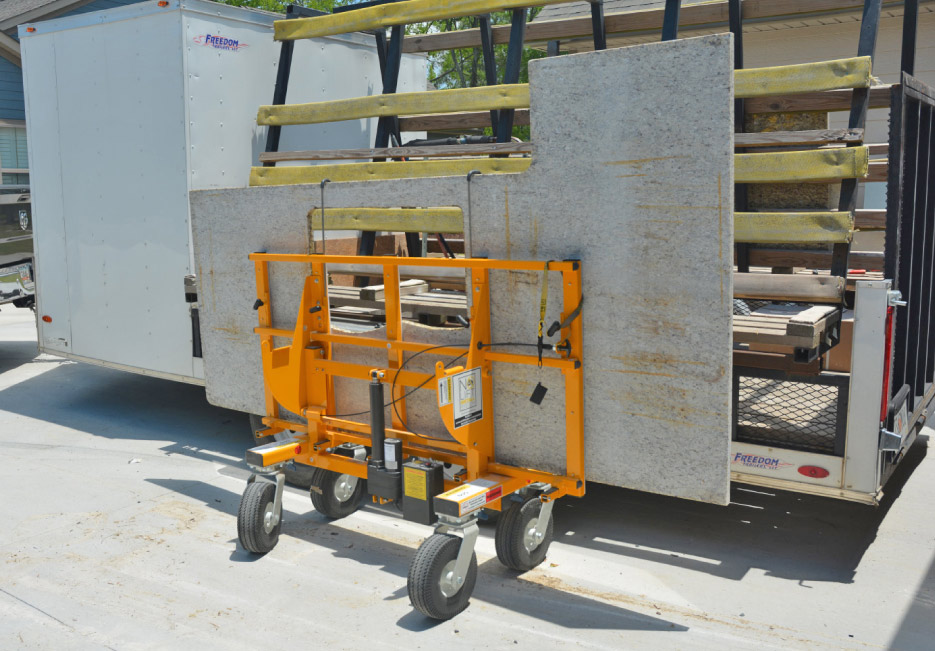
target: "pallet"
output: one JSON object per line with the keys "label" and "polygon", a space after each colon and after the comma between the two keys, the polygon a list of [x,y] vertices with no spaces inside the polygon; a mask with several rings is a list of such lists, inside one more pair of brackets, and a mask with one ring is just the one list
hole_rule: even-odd
{"label": "pallet", "polygon": [[[752,344],[762,346],[812,350],[819,348],[829,330],[840,322],[840,310],[832,306],[769,305],[751,311],[750,315],[734,315],[734,344]],[[763,352],[779,352],[776,350],[767,350]]]}

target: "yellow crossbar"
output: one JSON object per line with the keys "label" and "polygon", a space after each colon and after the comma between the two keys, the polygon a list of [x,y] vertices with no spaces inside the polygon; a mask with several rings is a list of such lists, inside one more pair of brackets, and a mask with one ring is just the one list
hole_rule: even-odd
{"label": "yellow crossbar", "polygon": [[760,213],[743,212],[735,214],[734,229],[735,242],[759,244],[802,243],[843,243],[851,241],[854,227],[854,217],[848,212],[812,212]]}
{"label": "yellow crossbar", "polygon": [[488,158],[483,159],[430,160],[422,161],[335,164],[310,166],[268,167],[255,167],[251,169],[250,186],[296,185],[301,184],[317,184],[326,179],[336,182],[452,176],[465,176],[473,169],[485,174],[498,173],[519,173],[527,170],[531,163],[531,158]]}
{"label": "yellow crossbar", "polygon": [[568,0],[409,0],[404,2],[389,3],[340,13],[315,17],[274,21],[274,35],[276,40],[293,40],[326,36],[431,21],[487,14],[492,12],[536,6],[558,4]]}
{"label": "yellow crossbar", "polygon": [[744,183],[834,181],[846,178],[862,178],[867,176],[869,169],[869,154],[867,146],[845,148],[801,151],[742,154],[735,154],[735,182]]}
{"label": "yellow crossbar", "polygon": [[379,95],[340,100],[290,105],[260,106],[257,119],[257,125],[288,125],[321,123],[375,117],[448,113],[468,111],[527,108],[530,102],[529,84],[512,84],[459,89]]}
{"label": "yellow crossbar", "polygon": [[871,84],[871,57],[867,56],[813,63],[739,70],[735,72],[735,98],[749,98],[851,88],[868,88]]}
{"label": "yellow crossbar", "polygon": [[[416,208],[399,208],[395,209],[379,208],[355,207],[351,208],[326,208],[325,219],[327,230],[374,231],[397,232],[425,232],[458,233],[463,232],[464,224],[462,208],[456,207]],[[318,230],[322,228],[321,210],[317,208],[309,212],[311,229]]]}
{"label": "yellow crossbar", "polygon": [[[322,123],[365,118],[528,108],[530,104],[529,84],[509,84],[474,88],[378,95],[331,101],[301,104],[260,106],[256,124],[274,126]],[[735,72],[735,97],[744,98],[870,86],[870,56],[819,63],[741,70]],[[380,5],[374,8],[397,5]],[[296,23],[297,19],[284,22]]]}

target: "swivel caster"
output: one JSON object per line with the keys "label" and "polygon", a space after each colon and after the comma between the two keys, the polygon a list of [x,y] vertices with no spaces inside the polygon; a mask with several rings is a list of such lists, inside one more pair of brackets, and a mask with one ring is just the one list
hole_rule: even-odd
{"label": "swivel caster", "polygon": [[506,567],[521,572],[533,569],[544,561],[553,537],[553,522],[551,514],[554,501],[541,502],[538,497],[533,497],[521,502],[512,502],[511,506],[501,514],[497,523],[495,538],[495,545],[498,558]]}
{"label": "swivel caster", "polygon": [[478,533],[476,521],[462,528],[464,534],[463,538],[447,533],[435,533],[423,542],[417,551],[409,570],[407,584],[408,594],[414,608],[425,616],[439,620],[450,619],[461,612],[468,606],[477,579],[477,563],[474,547]]}
{"label": "swivel caster", "polygon": [[272,550],[277,544],[281,529],[282,519],[282,494],[285,477],[281,472],[276,475],[276,484],[265,481],[256,481],[256,475],[251,476],[240,502],[237,521],[238,537],[243,548],[252,553],[264,554]]}

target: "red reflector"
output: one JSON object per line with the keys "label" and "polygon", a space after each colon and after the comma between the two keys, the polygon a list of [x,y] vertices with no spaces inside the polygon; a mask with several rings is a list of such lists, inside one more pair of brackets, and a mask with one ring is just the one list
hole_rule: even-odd
{"label": "red reflector", "polygon": [[165,0],[161,0],[156,4],[160,7],[165,7],[169,5],[169,2]]}
{"label": "red reflector", "polygon": [[862,275],[866,274],[866,270],[864,269],[852,269],[848,271],[849,275]]}
{"label": "red reflector", "polygon": [[52,322],[52,317],[48,316],[49,315],[45,315],[41,317],[41,318],[43,322],[50,323]]}
{"label": "red reflector", "polygon": [[36,30],[36,28],[34,27],[27,27],[26,30],[29,33],[34,33]]}
{"label": "red reflector", "polygon": [[815,466],[802,466],[797,469],[799,473],[805,476],[813,478],[824,478],[830,475],[829,471],[823,468]]}
{"label": "red reflector", "polygon": [[296,446],[294,450],[295,454],[301,454],[301,446]]}

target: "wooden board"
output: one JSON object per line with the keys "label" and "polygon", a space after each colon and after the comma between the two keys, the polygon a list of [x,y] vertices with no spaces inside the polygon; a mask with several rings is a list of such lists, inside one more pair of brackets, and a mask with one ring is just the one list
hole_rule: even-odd
{"label": "wooden board", "polygon": [[871,57],[867,56],[819,62],[737,70],[735,74],[735,98],[745,98],[763,97],[850,88],[868,88],[871,83]]}
{"label": "wooden board", "polygon": [[851,241],[854,225],[853,217],[849,213],[828,211],[829,212],[749,212],[735,213],[735,241],[743,243],[769,244],[790,243],[843,243]]}
{"label": "wooden board", "polygon": [[[376,5],[344,12],[320,16],[274,21],[274,36],[276,40],[295,40],[385,28],[393,26],[488,14],[494,12],[531,6],[530,0],[446,0],[442,2],[435,0],[410,0],[403,2]],[[534,5],[560,4],[571,0],[535,0]]]}
{"label": "wooden board", "polygon": [[[399,282],[398,292],[400,296],[405,296],[425,293],[429,291],[429,286],[425,281],[418,279],[412,279]],[[385,286],[381,284],[365,287],[359,289],[359,299],[367,301],[376,301],[385,300]]]}
{"label": "wooden board", "polygon": [[847,178],[861,178],[867,176],[869,163],[869,154],[865,146],[803,151],[735,154],[735,182],[740,183],[765,183],[788,182],[829,181]]}
{"label": "wooden board", "polygon": [[497,143],[461,145],[449,145],[418,147],[394,147],[327,150],[261,153],[259,159],[260,163],[273,162],[331,160],[363,160],[377,158],[403,158],[450,157],[514,154],[531,154],[533,150],[532,142]]}
{"label": "wooden board", "polygon": [[858,209],[855,214],[855,228],[860,231],[878,231],[885,230],[886,226],[886,210],[862,209]]}
{"label": "wooden board", "polygon": [[[745,0],[742,4],[742,13],[744,21],[789,16],[805,13],[847,10],[862,10],[863,0],[769,0]],[[482,47],[479,29],[471,29],[406,37],[403,44],[403,52],[429,52],[452,49]],[[525,42],[540,42],[592,36],[592,25],[590,16],[550,21],[533,22],[526,26]],[[662,29],[664,8],[652,8],[626,12],[605,14],[605,33],[610,34],[623,34]],[[680,28],[705,25],[726,25],[729,19],[728,2],[710,2],[706,3],[687,4],[681,8],[679,19]],[[493,27],[492,34],[494,43],[504,44],[509,42],[510,25]],[[889,0],[883,4],[899,4]]]}
{"label": "wooden board", "polygon": [[[360,207],[325,209],[326,230],[374,231],[391,232],[408,232],[457,233],[463,231],[464,223],[462,208],[458,207],[404,208],[395,209]],[[313,236],[322,229],[322,211],[316,207],[309,212],[309,228]]]}
{"label": "wooden board", "polygon": [[[757,113],[791,112],[808,111],[826,111],[830,112],[850,110],[853,94],[852,90],[832,90],[774,97],[753,98],[745,102],[745,110],[748,114]],[[870,108],[889,108],[891,100],[891,90],[892,86],[888,85],[873,86],[870,91]]]}
{"label": "wooden board", "polygon": [[864,135],[864,129],[828,129],[824,130],[784,131],[745,133],[736,133],[734,137],[735,141],[735,147],[742,148],[760,147],[799,146],[858,143],[862,142]]}
{"label": "wooden board", "polygon": [[[750,264],[755,266],[772,267],[804,267],[812,269],[829,269],[831,264],[831,252],[816,250],[750,248],[749,253]],[[875,252],[851,251],[848,258],[848,266],[852,269],[883,270],[884,254]]]}
{"label": "wooden board", "polygon": [[505,158],[503,159],[468,159],[342,164],[278,167],[256,167],[251,170],[250,186],[260,186],[318,184],[325,179],[337,182],[454,176],[465,176],[473,170],[478,170],[484,174],[509,173],[517,173],[525,171],[531,163],[531,158]]}
{"label": "wooden board", "polygon": [[375,95],[339,100],[298,104],[271,105],[261,106],[258,111],[257,124],[273,126],[322,123],[376,117],[387,117],[428,113],[445,113],[480,110],[528,108],[529,104],[529,84],[511,84],[471,88]]}
{"label": "wooden board", "polygon": [[[832,90],[774,97],[754,98],[745,101],[745,108],[748,113],[765,113],[811,111],[849,111],[853,94],[852,90]],[[400,118],[400,130],[405,131],[454,131],[473,128],[484,128],[490,126],[490,113],[485,111],[457,113],[438,115],[424,115]],[[892,85],[882,85],[871,88],[870,95],[870,108],[886,108],[890,106]],[[514,112],[514,124],[518,126],[529,125],[529,110],[521,109]]]}
{"label": "wooden board", "polygon": [[843,298],[844,284],[843,278],[826,275],[807,276],[787,274],[734,273],[734,298],[829,303],[839,302]]}

